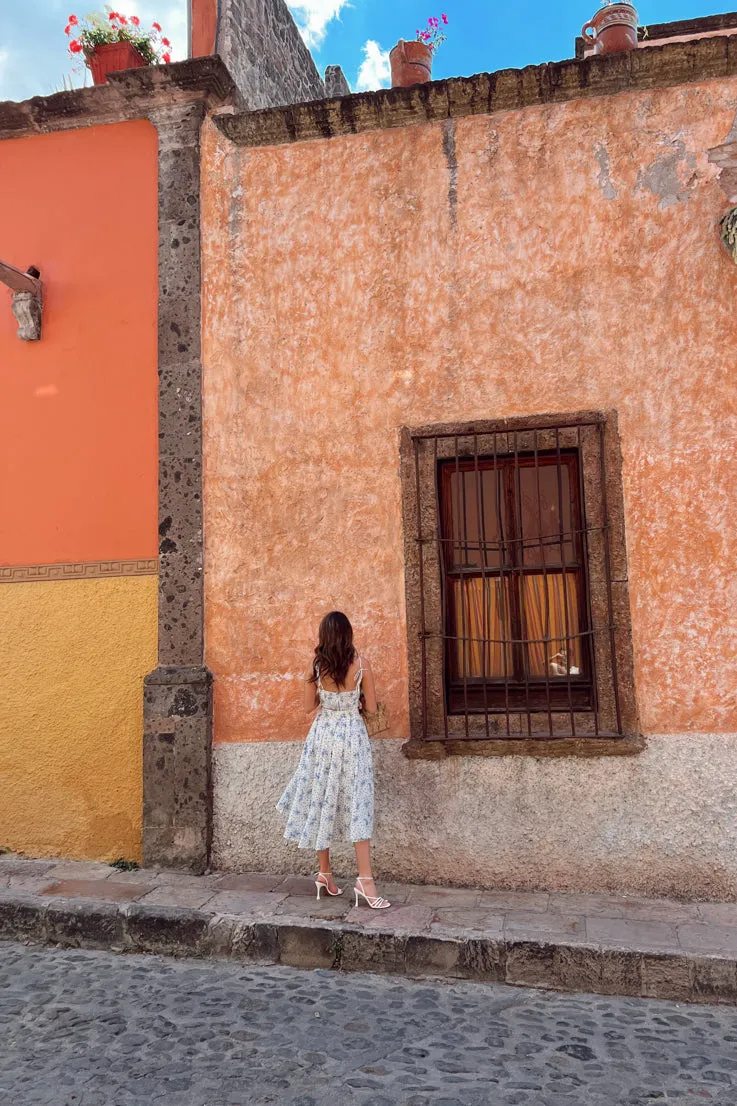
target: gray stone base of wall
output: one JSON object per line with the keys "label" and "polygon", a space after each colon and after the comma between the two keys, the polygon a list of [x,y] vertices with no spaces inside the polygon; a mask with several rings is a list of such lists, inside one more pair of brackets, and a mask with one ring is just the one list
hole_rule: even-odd
{"label": "gray stone base of wall", "polygon": [[[737,900],[737,735],[731,734],[648,735],[646,748],[637,756],[600,758],[453,757],[443,761],[410,761],[401,753],[401,740],[376,738],[372,743],[376,775],[375,870],[381,878],[416,883],[567,892],[622,892],[644,896],[715,900]],[[283,841],[283,822],[274,807],[298,760],[301,742],[271,742],[214,745],[214,866],[231,871],[255,870],[310,873],[314,868],[314,856]],[[354,863],[350,845],[335,844],[334,868],[352,872]]]}

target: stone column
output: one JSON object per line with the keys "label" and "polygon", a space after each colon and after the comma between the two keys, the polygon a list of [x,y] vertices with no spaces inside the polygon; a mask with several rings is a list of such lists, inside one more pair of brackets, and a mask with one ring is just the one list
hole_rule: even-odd
{"label": "stone column", "polygon": [[144,679],[143,856],[145,866],[160,864],[202,872],[208,864],[212,821],[211,760],[212,718],[212,675],[204,664],[203,527],[202,476],[202,375],[200,321],[200,130],[206,106],[203,99],[161,106],[151,117],[159,136],[159,293],[158,312],[159,412],[159,617],[158,667]]}
{"label": "stone column", "polygon": [[332,98],[350,95],[351,91],[346,78],[340,66],[336,65],[329,65],[325,71],[324,82],[327,96]]}

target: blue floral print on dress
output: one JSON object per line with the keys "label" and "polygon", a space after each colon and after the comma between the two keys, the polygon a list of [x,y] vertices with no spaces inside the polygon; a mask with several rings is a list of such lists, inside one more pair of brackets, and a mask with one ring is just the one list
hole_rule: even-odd
{"label": "blue floral print on dress", "polygon": [[297,843],[299,847],[318,851],[328,848],[336,840],[343,839],[352,842],[370,839],[373,833],[373,768],[370,742],[359,708],[362,672],[359,666],[355,687],[352,691],[330,692],[322,687],[319,672],[316,668],[320,709],[308,733],[297,769],[276,806],[287,819],[284,837]]}

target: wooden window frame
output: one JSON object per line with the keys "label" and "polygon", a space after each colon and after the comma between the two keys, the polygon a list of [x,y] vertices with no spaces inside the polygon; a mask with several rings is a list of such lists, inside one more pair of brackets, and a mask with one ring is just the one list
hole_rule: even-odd
{"label": "wooden window frame", "polygon": [[[529,707],[534,712],[550,708],[566,710],[570,704],[577,709],[591,709],[593,705],[592,661],[587,638],[581,638],[582,672],[577,676],[533,677],[526,674],[524,658],[523,605],[519,595],[519,575],[565,575],[577,578],[577,622],[581,633],[587,634],[589,621],[587,573],[580,480],[580,458],[577,450],[568,449],[558,455],[555,451],[472,459],[447,459],[438,462],[442,552],[445,562],[445,579],[449,582],[464,578],[501,579],[511,594],[510,603],[513,671],[505,678],[462,678],[453,674],[453,638],[462,637],[464,628],[456,613],[455,588],[446,588],[444,616],[446,634],[445,667],[446,705],[449,714],[478,713],[488,709]],[[520,497],[514,474],[521,469],[534,468],[536,464],[542,469],[560,465],[568,470],[569,505],[571,512],[571,543],[575,560],[558,566],[544,564],[527,566],[520,563],[522,540],[519,517]],[[503,525],[506,529],[507,541],[501,536],[500,568],[478,566],[472,569],[457,567],[453,556],[451,483],[454,473],[496,471],[501,474],[505,492]]]}
{"label": "wooden window frame", "polygon": [[[621,456],[615,412],[585,411],[468,423],[448,423],[402,429],[400,448],[403,512],[411,744],[444,742],[458,752],[464,741],[469,752],[482,745],[526,743],[532,747],[569,743],[571,739],[611,744],[639,734],[635,694],[621,474]],[[457,700],[449,702],[446,674],[445,576],[442,552],[442,499],[438,483],[444,463],[458,459],[546,453],[552,451],[575,452],[580,466],[578,483],[586,543],[587,617],[590,623],[592,669],[583,699],[579,695],[563,710],[548,702],[544,711],[529,701],[504,710],[458,710]]]}

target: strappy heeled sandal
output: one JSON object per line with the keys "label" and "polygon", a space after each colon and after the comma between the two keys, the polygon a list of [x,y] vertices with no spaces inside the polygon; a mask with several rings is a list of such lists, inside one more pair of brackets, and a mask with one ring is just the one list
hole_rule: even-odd
{"label": "strappy heeled sandal", "polygon": [[329,896],[333,897],[338,896],[343,894],[343,890],[339,888],[335,891],[331,891],[329,887],[329,880],[332,875],[332,872],[325,873],[319,872],[315,879],[315,884],[317,891],[317,900],[320,900],[321,889],[325,889]]}
{"label": "strappy heeled sandal", "polygon": [[359,903],[359,896],[364,899],[368,906],[372,909],[386,909],[390,907],[392,903],[380,896],[372,897],[368,896],[363,889],[362,884],[363,880],[359,877],[354,888],[355,898],[355,906],[358,907]]}

